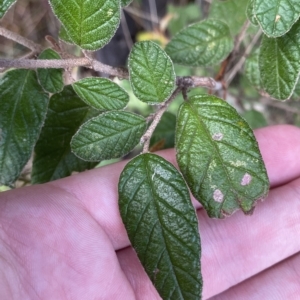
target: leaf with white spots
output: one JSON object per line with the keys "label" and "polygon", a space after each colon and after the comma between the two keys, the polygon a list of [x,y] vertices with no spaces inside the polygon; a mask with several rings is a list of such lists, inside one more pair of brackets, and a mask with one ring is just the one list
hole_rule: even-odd
{"label": "leaf with white spots", "polygon": [[132,49],[129,58],[129,68],[130,80],[133,92],[138,99],[149,104],[157,104],[165,101],[172,93],[175,87],[175,74],[172,61],[166,53],[156,43],[149,41],[136,43]]}
{"label": "leaf with white spots", "polygon": [[55,14],[62,24],[66,32],[65,37],[68,37],[68,40],[73,42],[84,50],[96,50],[106,45],[114,35],[119,25],[120,19],[120,11],[121,9],[120,0],[99,0],[95,1],[87,0],[49,0],[51,6]]}
{"label": "leaf with white spots", "polygon": [[160,156],[147,153],[136,157],[128,163],[121,174],[119,182],[119,202],[120,212],[130,240],[145,270],[163,299],[183,299],[197,300],[201,299],[202,281],[200,270],[200,240],[198,230],[198,224],[194,208],[191,202],[188,189],[181,175],[174,166]]}
{"label": "leaf with white spots", "polygon": [[198,95],[192,97],[179,108],[175,140],[177,155],[177,160],[180,168],[195,198],[200,201],[210,217],[220,218],[229,215],[241,208],[245,214],[251,213],[257,200],[264,198],[268,193],[269,183],[265,167],[254,135],[250,127],[228,103],[214,96],[206,95]]}
{"label": "leaf with white spots", "polygon": [[298,0],[254,0],[254,13],[256,18],[264,33],[269,37],[278,37],[283,35],[287,33],[291,28],[295,22],[299,19],[300,13],[300,1]]}

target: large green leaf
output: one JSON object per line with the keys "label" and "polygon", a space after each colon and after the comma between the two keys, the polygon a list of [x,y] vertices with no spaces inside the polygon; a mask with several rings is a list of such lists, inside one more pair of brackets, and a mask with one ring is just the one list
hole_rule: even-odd
{"label": "large green leaf", "polygon": [[7,185],[11,184],[17,179],[26,163],[30,158],[34,146],[40,133],[46,115],[48,104],[48,96],[39,84],[37,79],[36,72],[27,70],[20,69],[7,72],[0,80],[0,171],[0,185]]}
{"label": "large green leaf", "polygon": [[231,33],[235,35],[239,33],[241,28],[246,20],[246,10],[249,0],[239,0],[219,1],[215,1],[215,0],[211,2],[211,7],[209,13],[209,18],[213,18],[225,22],[229,26]]}
{"label": "large green leaf", "polygon": [[111,111],[94,118],[82,125],[79,130],[72,139],[71,143],[72,151],[80,158],[91,161],[97,161],[121,157],[130,152],[139,142],[146,129],[147,125],[146,120],[140,116],[129,112],[121,111]]}
{"label": "large green leaf", "polygon": [[275,39],[264,36],[260,49],[259,66],[262,85],[266,92],[272,97],[276,99],[285,100],[289,98],[292,94],[299,77],[300,69],[300,22],[299,20],[288,33],[281,37]]}
{"label": "large green leaf", "polygon": [[250,127],[238,114],[235,109],[223,100],[211,95],[198,95],[192,97],[179,108],[175,142],[177,153],[177,160],[180,168],[195,198],[199,200],[207,211],[209,216],[219,218],[229,215],[240,208],[247,214],[252,212],[257,200],[265,197],[268,191],[269,183],[265,168],[256,140]]}
{"label": "large green leaf", "polygon": [[156,43],[149,41],[136,43],[132,49],[129,59],[129,68],[130,80],[134,94],[140,100],[149,104],[155,104],[163,102],[170,96],[174,89],[175,85],[175,74],[172,62],[168,56]]}
{"label": "large green leaf", "polygon": [[187,187],[182,177],[175,167],[159,156],[152,154],[142,154],[128,163],[121,174],[119,184],[119,202],[120,212],[132,245],[135,249],[141,262],[150,278],[163,299],[201,299],[202,281],[200,270],[200,241],[197,220],[194,209],[191,203]]}
{"label": "large green leaf", "polygon": [[0,0],[0,20],[3,17],[8,10],[16,1],[17,0]]}
{"label": "large green leaf", "polygon": [[68,176],[74,171],[83,171],[94,167],[95,163],[86,162],[81,160],[72,153],[71,154],[70,143],[72,137],[76,132],[82,123],[99,113],[88,106],[76,95],[71,86],[66,86],[62,92],[51,97],[46,120],[39,139],[35,148],[35,155],[33,163],[32,180],[33,183],[41,183],[50,181]]}
{"label": "large green leaf", "polygon": [[[56,93],[61,92],[64,86],[63,77],[63,69],[39,69],[37,70],[38,78],[40,83],[44,89],[46,91],[50,93]],[[46,49],[39,55],[39,59],[60,59],[60,57],[58,53],[51,49]]]}
{"label": "large green leaf", "polygon": [[116,110],[123,109],[127,104],[129,100],[129,96],[126,91],[117,84],[106,78],[100,78],[93,77],[89,78],[85,78],[81,80],[74,83],[73,87],[78,96],[89,105],[96,109],[103,110]]}
{"label": "large green leaf", "polygon": [[294,23],[299,19],[300,13],[300,0],[254,0],[254,11],[256,18],[262,29],[265,34],[269,37],[278,37],[283,35],[289,31]]}
{"label": "large green leaf", "polygon": [[49,1],[54,12],[63,25],[70,39],[76,44],[82,48],[88,50],[96,50],[103,47],[105,45],[110,41],[119,25],[120,19],[120,0],[99,0],[95,1],[91,0],[49,0]]}
{"label": "large green leaf", "polygon": [[185,65],[194,66],[205,66],[219,63],[226,58],[233,48],[233,40],[230,33],[229,27],[224,22],[217,20],[206,20],[201,22],[193,24],[182,30],[174,36],[166,48],[166,51],[170,56],[173,62]]}

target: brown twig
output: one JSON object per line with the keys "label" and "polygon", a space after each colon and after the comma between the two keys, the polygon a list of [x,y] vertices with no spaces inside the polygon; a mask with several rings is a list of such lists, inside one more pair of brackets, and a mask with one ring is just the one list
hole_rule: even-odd
{"label": "brown twig", "polygon": [[177,87],[170,97],[165,101],[155,114],[152,115],[153,120],[151,124],[141,139],[141,143],[144,144],[143,149],[143,153],[145,153],[149,152],[150,140],[151,137],[161,118],[164,113],[167,109],[168,107],[171,103],[181,91],[183,89],[179,87]]}
{"label": "brown twig", "polygon": [[16,42],[31,50],[33,52],[38,53],[42,51],[42,47],[34,42],[23,37],[18,34],[4,28],[0,26],[0,35],[6,38]]}

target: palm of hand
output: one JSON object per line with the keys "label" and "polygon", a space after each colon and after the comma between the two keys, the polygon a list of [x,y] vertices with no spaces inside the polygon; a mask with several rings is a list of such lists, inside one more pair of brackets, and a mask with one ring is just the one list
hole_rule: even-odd
{"label": "palm of hand", "polygon": [[[104,171],[95,170],[49,184],[17,190],[6,194],[0,202],[0,261],[2,275],[0,271],[0,299],[159,299],[158,295],[145,274],[129,244],[127,237],[118,212],[116,189],[118,176],[122,166],[116,165],[109,168],[109,174]],[[300,227],[299,188],[300,184],[299,180],[284,186],[280,187],[270,193],[270,203],[261,204],[258,211],[250,218],[237,214],[221,223],[207,218],[202,209],[198,210],[203,249],[202,264],[204,280],[204,298],[216,295],[240,282],[238,286],[220,295],[218,299],[251,299],[249,288],[255,289],[259,283],[261,294],[274,289],[278,266],[273,267],[272,280],[264,273],[259,272],[300,251],[300,242],[292,238]],[[277,162],[277,166],[270,166],[271,181],[278,186],[299,176],[299,166],[290,167],[288,176],[280,169]],[[291,259],[299,261],[299,254],[279,265],[281,275],[284,269],[295,281],[298,275],[291,266]],[[299,294],[299,287],[290,283],[289,297]],[[260,294],[260,299],[267,299],[268,295]],[[284,199],[291,199],[288,206],[284,203]],[[274,215],[281,216],[273,224]],[[170,152],[165,152],[164,156],[171,157]],[[282,165],[287,167],[287,161],[282,161]],[[265,141],[270,147],[270,139]],[[256,274],[253,278],[245,280]]]}

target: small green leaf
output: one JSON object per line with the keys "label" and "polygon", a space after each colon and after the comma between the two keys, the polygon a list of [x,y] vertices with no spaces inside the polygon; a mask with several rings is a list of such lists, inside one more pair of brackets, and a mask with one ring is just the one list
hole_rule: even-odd
{"label": "small green leaf", "polygon": [[267,174],[255,137],[250,127],[238,114],[235,109],[221,99],[208,95],[198,95],[190,98],[188,102],[182,104],[179,110],[175,139],[178,164],[195,198],[199,200],[207,211],[209,216],[219,218],[229,215],[240,208],[247,214],[252,212],[257,200],[264,198],[267,194],[269,185]]}
{"label": "small green leaf", "polygon": [[141,262],[150,278],[163,299],[201,299],[202,281],[200,270],[200,240],[198,230],[198,224],[194,209],[192,205],[187,187],[181,175],[174,166],[159,156],[152,154],[141,154],[128,163],[121,174],[119,182],[119,201],[120,213],[132,245],[135,249]]}
{"label": "small green leaf", "polygon": [[259,68],[259,52],[257,51],[255,51],[252,55],[247,58],[245,64],[245,71],[244,73],[247,78],[254,87],[258,89],[261,89],[261,80]]}
{"label": "small green leaf", "polygon": [[165,112],[164,114],[152,135],[150,143],[150,146],[156,145],[161,142],[163,143],[159,149],[173,148],[174,147],[175,137],[176,117],[173,113]]}
{"label": "small green leaf", "polygon": [[166,48],[166,51],[170,56],[173,62],[185,65],[194,66],[204,66],[217,64],[226,58],[233,48],[233,40],[230,33],[229,27],[224,22],[216,20],[206,20],[201,22],[193,24],[182,30],[174,36]]}
{"label": "small green leaf", "polygon": [[80,47],[87,50],[96,50],[106,45],[114,35],[119,25],[120,19],[120,0],[101,0],[95,1],[87,0],[49,0],[49,1],[54,12],[63,25],[70,40]]}
{"label": "small green leaf", "polygon": [[79,157],[85,160],[92,161],[99,161],[107,159],[118,158],[123,156],[131,151],[139,142],[146,129],[146,120],[140,116],[129,112],[121,111],[111,111],[94,118],[82,125],[79,130],[72,139],[71,144],[72,151]]}
{"label": "small green leaf", "polygon": [[269,37],[278,37],[283,35],[289,31],[295,22],[299,19],[300,13],[300,4],[299,0],[254,0],[254,10],[256,18],[262,29],[265,34]]}
{"label": "small green leaf", "polygon": [[211,1],[211,6],[209,12],[209,18],[211,18],[225,22],[229,27],[232,34],[235,35],[239,33],[243,25],[246,20],[246,13],[245,13],[247,6],[249,0],[235,0],[223,1],[219,1],[213,0],[215,1]]}
{"label": "small green leaf", "polygon": [[130,80],[133,92],[138,99],[149,104],[155,104],[163,102],[170,96],[174,89],[175,85],[175,74],[172,62],[168,56],[156,43],[149,41],[136,43],[132,49],[129,58],[129,68]]}
{"label": "small green leaf", "polygon": [[264,36],[260,49],[259,64],[262,85],[265,91],[273,98],[283,100],[289,99],[292,94],[299,77],[300,69],[300,22],[297,22],[289,32],[283,36],[275,39]]}
{"label": "small green leaf", "polygon": [[66,86],[61,93],[56,94],[51,97],[46,120],[39,139],[35,148],[35,155],[33,163],[32,178],[32,183],[41,183],[50,181],[68,176],[74,171],[82,171],[93,168],[96,164],[80,160],[71,152],[70,145],[71,138],[76,132],[81,124],[99,113],[88,106],[76,95],[71,86]]}
{"label": "small green leaf", "polygon": [[4,16],[9,9],[16,1],[17,0],[0,0],[0,19]]}
{"label": "small green leaf", "polygon": [[252,24],[256,26],[257,25],[259,24],[256,18],[255,13],[254,7],[255,3],[255,0],[249,0],[249,1],[246,12],[247,16],[247,17]]}
{"label": "small green leaf", "polygon": [[128,6],[132,1],[133,0],[121,0],[121,6],[124,7]]}
{"label": "small green leaf", "polygon": [[37,80],[36,72],[23,69],[8,71],[0,80],[0,171],[0,185],[10,185],[18,178],[23,168],[30,158],[35,144],[42,128],[46,114],[48,105],[48,95],[42,89]]}
{"label": "small green leaf", "polygon": [[108,79],[104,78],[99,78],[94,77],[90,78],[86,78],[76,82],[73,85],[73,87],[78,96],[89,105],[94,108],[100,110],[116,110],[123,109],[127,104],[129,100],[129,95],[117,84]]}
{"label": "small green leaf", "polygon": [[[39,81],[44,90],[50,93],[56,93],[61,92],[64,86],[63,77],[63,69],[37,69],[37,73]],[[60,59],[60,57],[58,53],[51,49],[46,49],[39,55],[39,59]]]}

